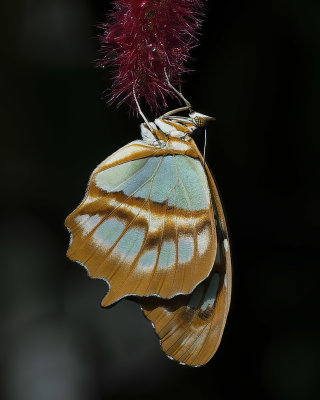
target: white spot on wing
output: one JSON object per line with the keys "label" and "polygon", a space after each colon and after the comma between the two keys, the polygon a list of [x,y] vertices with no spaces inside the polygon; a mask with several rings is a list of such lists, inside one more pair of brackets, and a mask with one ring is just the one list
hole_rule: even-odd
{"label": "white spot on wing", "polygon": [[93,215],[91,216],[87,214],[83,214],[85,215],[78,215],[75,219],[76,222],[81,226],[82,230],[82,234],[85,235],[89,234],[99,223],[102,219],[103,217],[99,215]]}
{"label": "white spot on wing", "polygon": [[[155,214],[152,214],[150,220],[150,222],[148,228],[149,234],[154,233],[158,233],[163,224],[163,219],[162,215],[159,216]],[[139,214],[145,218],[148,222],[150,216],[149,213],[149,211],[141,210],[144,212]]]}
{"label": "white spot on wing", "polygon": [[203,256],[207,250],[208,249],[211,238],[211,231],[209,227],[210,226],[206,226],[197,236],[198,254],[199,252],[200,256]]}
{"label": "white spot on wing", "polygon": [[224,239],[223,243],[225,251],[228,252],[229,248],[229,244],[227,239]]}
{"label": "white spot on wing", "polygon": [[192,236],[190,235],[179,235],[178,248],[178,257],[179,263],[185,263],[190,262],[194,254],[194,240]]}

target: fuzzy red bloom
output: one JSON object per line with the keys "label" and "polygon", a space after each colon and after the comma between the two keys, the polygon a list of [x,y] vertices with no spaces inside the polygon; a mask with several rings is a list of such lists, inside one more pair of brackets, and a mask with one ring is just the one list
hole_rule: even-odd
{"label": "fuzzy red bloom", "polygon": [[114,11],[109,15],[109,21],[103,26],[104,32],[101,38],[103,58],[98,64],[102,66],[109,66],[113,69],[114,79],[111,91],[110,101],[115,102],[119,105],[125,102],[135,108],[133,93],[133,87],[138,100],[144,98],[146,102],[153,110],[166,105],[165,95],[176,96],[168,85],[165,76],[166,71],[171,83],[178,84],[182,73],[187,72],[186,63],[190,57],[190,51],[197,43],[196,35],[201,25],[203,6],[203,0],[114,0]]}

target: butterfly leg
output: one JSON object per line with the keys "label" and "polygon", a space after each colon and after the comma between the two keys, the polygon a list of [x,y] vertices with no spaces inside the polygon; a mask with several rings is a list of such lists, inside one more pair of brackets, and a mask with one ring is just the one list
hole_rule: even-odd
{"label": "butterfly leg", "polygon": [[[182,91],[177,90],[171,83],[168,76],[165,68],[164,67],[164,72],[167,82],[168,86],[185,102],[186,106],[181,109],[184,110],[191,110],[191,105],[189,101],[185,98],[181,92]],[[179,108],[177,111],[180,110]],[[176,112],[175,110],[174,112]]]}
{"label": "butterfly leg", "polygon": [[133,92],[133,96],[138,109],[140,115],[145,122],[151,132],[155,131],[154,130],[154,129],[143,113],[141,109],[140,105],[137,99],[135,91],[135,90],[134,86],[132,90]]}

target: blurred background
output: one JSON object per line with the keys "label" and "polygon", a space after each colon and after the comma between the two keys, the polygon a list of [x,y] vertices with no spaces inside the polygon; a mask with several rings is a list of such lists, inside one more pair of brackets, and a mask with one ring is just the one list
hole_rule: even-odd
{"label": "blurred background", "polygon": [[0,342],[1,400],[94,400],[132,398],[216,399],[318,399],[320,395],[317,372],[320,357],[317,302],[319,295],[319,178],[320,4],[317,0],[262,0],[258,1],[210,0],[200,48],[193,51],[195,72],[185,77],[184,93],[198,111],[215,116],[216,122],[209,126],[207,156],[220,189],[229,223],[233,258],[234,287],[230,312],[221,346],[212,361],[205,367],[194,369],[179,365],[164,356],[151,326],[134,303],[123,301],[108,311],[99,306],[107,289],[103,281],[89,279],[85,270],[65,257],[69,237],[64,225],[64,219],[82,199],[90,173],[96,165],[121,146],[139,137],[139,120],[129,116],[127,107],[107,107],[102,92],[110,86],[109,73],[95,69],[94,60],[98,58],[97,25],[104,21],[111,3],[100,0],[4,0],[1,14],[1,176],[1,276],[0,291],[1,323]]}

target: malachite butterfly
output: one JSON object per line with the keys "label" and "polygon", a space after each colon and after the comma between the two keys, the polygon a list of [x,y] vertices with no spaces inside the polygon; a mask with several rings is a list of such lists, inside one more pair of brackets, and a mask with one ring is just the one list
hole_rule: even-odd
{"label": "malachite butterfly", "polygon": [[100,164],[92,173],[84,200],[66,219],[66,225],[71,234],[71,243],[67,254],[69,258],[84,265],[92,278],[102,278],[108,282],[109,290],[101,304],[106,307],[128,296],[140,304],[145,315],[151,322],[160,340],[162,348],[169,358],[191,366],[199,366],[209,362],[220,344],[230,304],[231,290],[231,260],[226,222],[216,185],[209,169],[191,136],[194,131],[205,124],[211,118],[199,113],[191,112],[188,117],[173,116],[170,112],[151,123],[141,123],[141,140],[134,141],[121,148]]}

